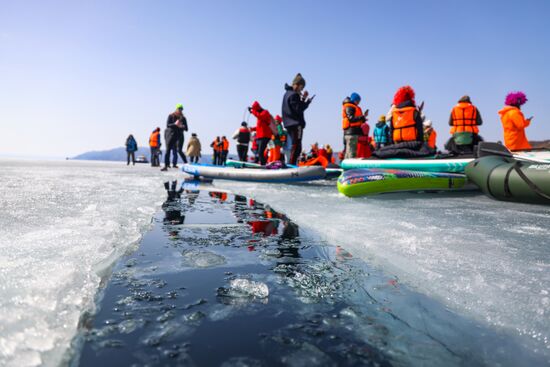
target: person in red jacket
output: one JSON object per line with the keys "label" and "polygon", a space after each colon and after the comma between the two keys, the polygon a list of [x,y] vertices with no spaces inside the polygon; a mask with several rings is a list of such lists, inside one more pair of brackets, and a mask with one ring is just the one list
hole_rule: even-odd
{"label": "person in red jacket", "polygon": [[267,161],[265,155],[265,151],[270,140],[272,135],[272,131],[270,127],[270,124],[272,120],[272,117],[268,110],[262,108],[259,102],[255,101],[249,109],[249,112],[257,118],[257,122],[256,126],[251,129],[256,132],[256,139],[258,147],[258,152],[259,160],[261,165],[265,165]]}
{"label": "person in red jacket", "polygon": [[369,138],[370,127],[366,120],[362,122],[360,127],[361,135],[358,136],[357,143],[357,149],[355,157],[360,158],[369,158],[372,154]]}

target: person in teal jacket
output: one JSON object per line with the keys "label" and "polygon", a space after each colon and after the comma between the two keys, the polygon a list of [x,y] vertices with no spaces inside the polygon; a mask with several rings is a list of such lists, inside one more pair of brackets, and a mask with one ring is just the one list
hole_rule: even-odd
{"label": "person in teal jacket", "polygon": [[389,128],[386,122],[386,115],[381,115],[378,120],[373,132],[373,134],[376,150],[388,144],[389,140]]}

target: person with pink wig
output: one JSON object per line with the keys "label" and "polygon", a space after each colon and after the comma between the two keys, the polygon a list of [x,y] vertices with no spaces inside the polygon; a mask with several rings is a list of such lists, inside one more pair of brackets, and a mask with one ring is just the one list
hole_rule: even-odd
{"label": "person with pink wig", "polygon": [[512,92],[507,95],[505,101],[505,107],[498,112],[500,116],[504,131],[504,143],[506,147],[512,151],[523,150],[527,150],[532,148],[525,134],[525,128],[531,124],[532,117],[526,119],[521,110],[521,106],[527,102],[526,96],[523,92],[520,91],[516,92]]}

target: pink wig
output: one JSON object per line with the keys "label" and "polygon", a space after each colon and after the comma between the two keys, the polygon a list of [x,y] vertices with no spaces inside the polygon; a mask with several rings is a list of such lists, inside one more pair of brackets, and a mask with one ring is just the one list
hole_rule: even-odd
{"label": "pink wig", "polygon": [[520,91],[516,91],[518,92],[511,92],[507,95],[505,100],[505,104],[509,106],[515,106],[519,107],[527,102],[527,98],[525,94]]}
{"label": "pink wig", "polygon": [[415,104],[415,93],[411,86],[404,86],[400,88],[399,88],[395,94],[394,96],[393,103],[396,107],[397,106],[402,103],[409,100],[414,104]]}

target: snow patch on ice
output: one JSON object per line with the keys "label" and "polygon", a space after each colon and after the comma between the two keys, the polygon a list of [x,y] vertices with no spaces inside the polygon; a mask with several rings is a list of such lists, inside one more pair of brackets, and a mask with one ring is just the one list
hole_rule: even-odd
{"label": "snow patch on ice", "polygon": [[119,163],[75,162],[43,162],[0,160],[0,180],[3,184],[0,193],[0,249],[0,310],[0,366],[55,366],[66,361],[65,353],[76,331],[82,311],[93,308],[93,301],[101,280],[98,274],[138,240],[151,223],[151,218],[163,200],[163,179],[158,171],[144,166],[128,167]]}

